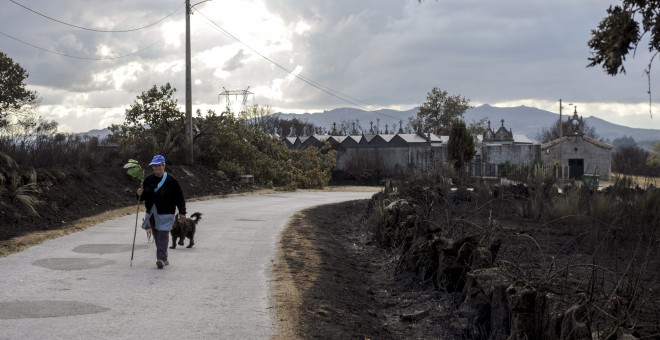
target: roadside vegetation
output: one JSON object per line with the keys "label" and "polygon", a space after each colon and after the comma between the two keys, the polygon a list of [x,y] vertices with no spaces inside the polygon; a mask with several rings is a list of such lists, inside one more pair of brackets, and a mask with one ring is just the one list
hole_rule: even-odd
{"label": "roadside vegetation", "polygon": [[[276,130],[282,130],[278,120],[271,117],[272,113],[269,108],[255,105],[237,115],[228,110],[219,114],[211,110],[203,114],[198,110],[193,122],[194,130],[193,142],[195,163],[217,169],[211,176],[219,176],[222,180],[238,181],[241,175],[253,175],[257,184],[264,186],[292,190],[298,188],[321,188],[329,183],[331,170],[335,163],[335,152],[327,148],[311,148],[307,150],[290,150],[274,135]],[[159,88],[155,86],[138,97],[126,113],[126,121],[121,125],[114,125],[110,127],[111,134],[108,138],[109,142],[116,143],[117,147],[114,157],[120,162],[128,158],[147,159],[157,152],[167,156],[168,163],[181,164],[184,159],[184,113],[178,110],[176,102],[172,97],[175,90],[167,84]]]}

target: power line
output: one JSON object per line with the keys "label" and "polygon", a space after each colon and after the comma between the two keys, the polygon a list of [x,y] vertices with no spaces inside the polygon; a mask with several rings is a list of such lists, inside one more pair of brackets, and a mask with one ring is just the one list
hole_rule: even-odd
{"label": "power line", "polygon": [[[214,25],[235,40],[245,46],[256,54],[289,74],[315,88],[343,101],[369,112],[373,112],[394,119],[400,119],[377,111],[371,110],[355,102],[358,101],[370,105],[369,103],[342,93],[324,85],[294,73],[288,69],[269,58],[245,43],[216,23],[198,10],[197,12]],[[184,4],[181,5],[168,15],[153,23],[142,27],[124,30],[102,30],[83,27],[68,23],[51,17],[36,11],[21,4],[15,1],[9,0],[14,4],[45,18],[68,26],[84,30],[107,33],[119,33],[136,31],[156,25],[171,16],[179,10]],[[162,41],[162,39],[148,46],[133,53],[121,56],[100,58],[96,57],[86,57],[70,55],[46,49],[14,37],[1,31],[0,34],[16,41],[37,49],[54,54],[71,58],[87,60],[112,60],[124,58],[137,54],[150,48]]]}
{"label": "power line", "polygon": [[106,57],[102,58],[96,57],[89,57],[75,56],[62,53],[50,50],[37,46],[14,37],[0,31],[0,35],[3,35],[7,37],[16,41],[37,49],[54,54],[70,58],[101,61],[106,60],[114,60],[129,57],[144,51],[151,48],[159,43],[164,40],[164,38],[159,40],[152,44],[144,48],[132,53],[125,55],[114,57]]}
{"label": "power line", "polygon": [[171,16],[179,10],[185,4],[182,4],[168,15],[155,22],[148,25],[137,28],[132,29],[120,30],[102,30],[90,28],[79,26],[62,21],[51,17],[36,11],[21,4],[15,1],[9,0],[11,2],[25,9],[38,15],[61,24],[80,29],[85,30],[97,32],[108,33],[123,33],[136,31],[144,29],[155,25],[161,22]]}
{"label": "power line", "polygon": [[198,13],[233,39],[245,46],[253,52],[274,65],[279,68],[311,86],[316,88],[336,98],[369,112],[373,112],[394,119],[401,119],[377,111],[371,110],[346,98],[347,97],[358,101],[362,101],[346,95],[341,96],[339,91],[334,90],[328,87],[296,74],[269,58],[259,52],[239,39],[235,36],[206,16],[201,11],[197,10]]}

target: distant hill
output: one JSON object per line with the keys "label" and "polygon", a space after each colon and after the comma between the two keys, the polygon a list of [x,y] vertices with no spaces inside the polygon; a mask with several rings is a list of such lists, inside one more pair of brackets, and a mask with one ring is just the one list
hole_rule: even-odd
{"label": "distant hill", "polygon": [[[465,120],[468,124],[486,117],[491,121],[491,127],[495,130],[501,126],[503,118],[506,129],[512,129],[514,133],[523,135],[532,140],[536,140],[542,128],[549,128],[559,117],[556,113],[526,106],[510,107],[494,107],[487,104],[467,110],[464,116]],[[322,127],[331,130],[333,122],[339,124],[343,121],[353,121],[357,119],[363,128],[369,129],[371,121],[374,125],[378,124],[383,131],[387,123],[390,132],[393,125],[398,130],[399,124],[402,120],[404,128],[410,117],[415,117],[417,113],[417,108],[405,111],[390,110],[368,111],[352,108],[339,108],[327,111],[301,114],[285,113],[275,113],[279,118],[289,120],[294,118],[311,123],[318,127]],[[597,117],[585,117],[586,123],[594,128],[599,137],[611,141],[617,138],[626,137],[632,137],[636,142],[651,141],[660,141],[660,129],[645,129],[628,127],[611,123]],[[79,135],[95,136],[102,140],[111,132],[107,129],[88,131]]]}
{"label": "distant hill", "polygon": [[[536,140],[542,128],[549,128],[559,117],[556,113],[526,106],[510,107],[496,107],[486,104],[467,110],[464,116],[466,123],[470,123],[486,117],[491,121],[491,127],[495,130],[501,126],[503,118],[506,129],[512,129],[514,133],[522,134],[532,140]],[[339,124],[343,121],[353,121],[357,119],[363,128],[368,129],[371,121],[375,126],[378,119],[381,130],[385,130],[385,123],[390,127],[395,124],[398,130],[399,121],[403,121],[403,126],[407,124],[409,118],[416,116],[418,109],[414,108],[406,111],[387,110],[369,111],[352,108],[339,108],[333,110],[314,113],[297,114],[289,113],[275,113],[282,119],[291,119],[296,118],[330,130],[333,123]],[[637,141],[660,141],[660,130],[635,128],[628,127],[611,123],[597,117],[584,117],[586,124],[593,127],[600,138],[611,141],[626,136],[631,137]]]}
{"label": "distant hill", "polygon": [[96,137],[100,140],[104,139],[110,134],[110,130],[107,128],[103,129],[95,129],[85,132],[76,134],[81,136]]}

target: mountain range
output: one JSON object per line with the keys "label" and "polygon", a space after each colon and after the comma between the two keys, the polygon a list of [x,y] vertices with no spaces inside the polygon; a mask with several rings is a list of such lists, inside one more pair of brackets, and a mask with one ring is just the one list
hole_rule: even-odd
{"label": "mountain range", "polygon": [[[464,115],[464,119],[467,124],[486,118],[490,119],[492,129],[496,131],[502,124],[503,119],[505,128],[511,129],[514,134],[521,134],[532,140],[537,140],[542,129],[551,127],[554,122],[559,118],[556,113],[526,106],[510,107],[496,107],[486,104],[481,106],[468,109]],[[281,119],[291,120],[295,118],[301,121],[308,122],[331,131],[333,123],[340,124],[344,121],[351,122],[358,120],[360,125],[368,130],[371,122],[385,132],[385,124],[389,131],[398,130],[401,121],[405,128],[409,118],[416,116],[419,109],[415,108],[405,111],[389,110],[369,111],[352,108],[338,108],[321,112],[300,114],[278,112],[273,114]],[[599,118],[589,116],[584,119],[587,125],[594,128],[597,135],[602,139],[610,142],[617,138],[631,137],[640,144],[651,145],[660,141],[660,130],[654,129],[633,128],[611,123]],[[81,134],[103,138],[109,134],[109,129],[93,130]],[[568,114],[562,119],[567,119]],[[288,135],[288,130],[283,132]]]}
{"label": "mountain range", "polygon": [[[496,107],[485,104],[480,106],[468,109],[464,115],[464,119],[467,124],[486,118],[491,121],[491,128],[496,131],[503,123],[505,128],[511,129],[514,134],[521,134],[532,140],[537,140],[542,129],[551,127],[559,118],[556,113],[526,106],[510,107]],[[334,122],[338,125],[343,121],[352,121],[359,120],[359,125],[368,130],[371,123],[378,124],[381,131],[385,131],[385,125],[388,124],[388,131],[392,131],[392,125],[398,130],[401,121],[405,127],[410,117],[415,117],[418,111],[417,107],[406,111],[389,110],[369,111],[352,108],[339,108],[332,110],[314,113],[297,114],[289,113],[275,113],[279,118],[290,120],[295,118],[299,120],[311,123],[318,127],[325,128],[330,131]],[[612,141],[617,138],[632,137],[636,142],[660,142],[660,130],[652,129],[632,128],[608,122],[602,119],[591,116],[584,118],[586,125],[594,128],[597,135],[604,140]],[[568,118],[569,114],[563,117],[564,120]]]}

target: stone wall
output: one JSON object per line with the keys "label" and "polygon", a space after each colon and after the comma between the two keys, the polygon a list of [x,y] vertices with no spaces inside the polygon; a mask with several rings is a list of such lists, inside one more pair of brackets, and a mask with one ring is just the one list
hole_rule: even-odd
{"label": "stone wall", "polygon": [[500,164],[508,162],[513,165],[525,165],[532,164],[536,161],[541,159],[541,146],[538,144],[484,144],[482,147],[482,162],[489,164]]}
{"label": "stone wall", "polygon": [[413,145],[406,147],[397,147],[385,148],[381,147],[373,148],[367,147],[351,148],[347,148],[338,152],[337,162],[335,169],[351,174],[358,174],[363,171],[377,171],[382,177],[400,177],[436,166],[445,162],[447,158],[447,152],[445,147],[432,147],[424,144],[418,145]]}

